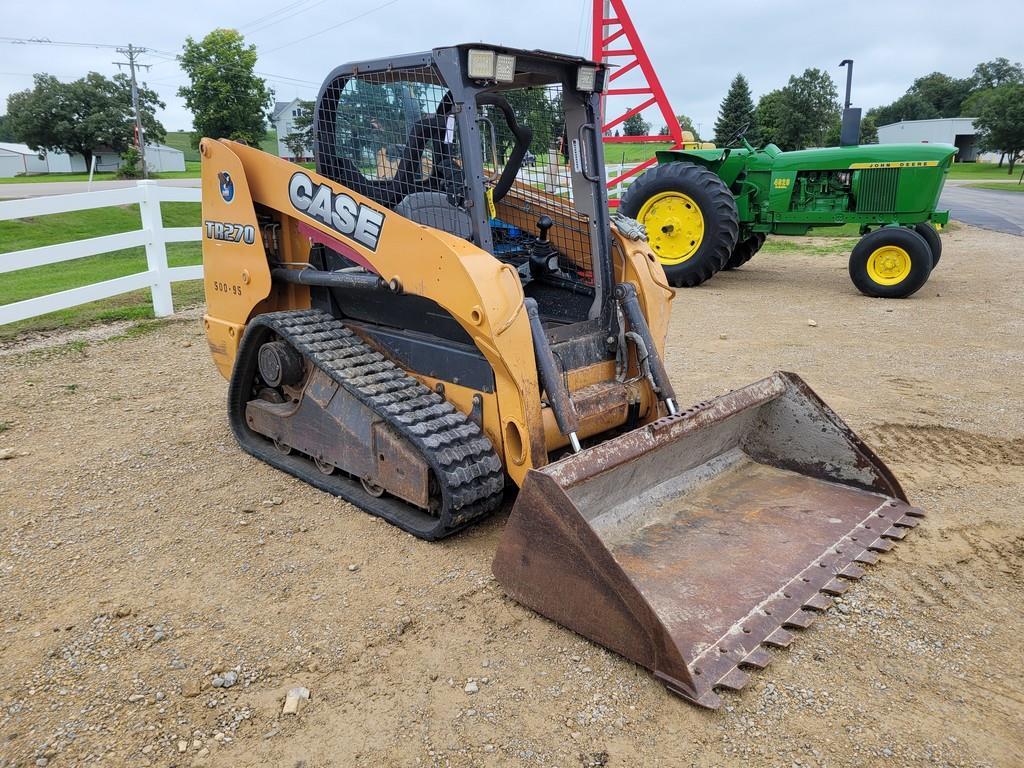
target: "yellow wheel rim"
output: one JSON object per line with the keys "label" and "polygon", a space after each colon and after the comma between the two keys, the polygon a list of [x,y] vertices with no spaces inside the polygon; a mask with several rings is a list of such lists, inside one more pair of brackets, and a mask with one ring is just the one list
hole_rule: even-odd
{"label": "yellow wheel rim", "polygon": [[676,265],[687,261],[698,251],[704,236],[704,219],[700,208],[690,196],[679,192],[670,191],[657,194],[648,199],[639,210],[638,220],[646,226],[650,245],[663,265]]}
{"label": "yellow wheel rim", "polygon": [[867,268],[868,276],[877,284],[889,286],[899,284],[909,276],[912,264],[910,256],[907,251],[900,247],[892,245],[886,245],[878,248],[870,255],[867,261]]}

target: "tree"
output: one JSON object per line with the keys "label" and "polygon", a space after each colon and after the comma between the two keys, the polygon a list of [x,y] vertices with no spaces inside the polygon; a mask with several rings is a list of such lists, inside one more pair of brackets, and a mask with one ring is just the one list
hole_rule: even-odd
{"label": "tree", "polygon": [[267,125],[267,113],[273,103],[273,93],[262,79],[254,74],[257,54],[255,45],[245,45],[244,37],[235,30],[215,29],[199,42],[188,36],[178,59],[191,84],[181,87],[178,92],[194,116],[193,146],[197,146],[202,137],[242,140],[254,145],[265,137]]}
{"label": "tree", "polygon": [[978,130],[980,147],[988,150],[1002,152],[1007,155],[1009,166],[1008,173],[1012,175],[1017,158],[1024,150],[1024,85],[1007,83],[993,88],[989,97],[984,100],[981,110],[973,122]]}
{"label": "tree", "polygon": [[623,127],[625,136],[641,136],[648,135],[650,131],[650,123],[644,119],[641,113],[636,113],[624,121]]}
{"label": "tree", "polygon": [[762,145],[773,143],[778,144],[782,141],[781,134],[784,115],[784,95],[782,89],[777,89],[761,96],[755,111],[755,120],[758,127],[757,134],[757,142]]}
{"label": "tree", "polygon": [[[76,81],[64,84],[49,74],[35,74],[33,89],[10,94],[7,101],[7,119],[11,135],[35,150],[61,151],[81,154],[89,168],[95,148],[105,146],[121,153],[135,143],[135,125],[130,81],[127,75],[120,74],[111,79],[93,72]],[[145,138],[152,143],[162,141],[165,136],[164,126],[154,117],[155,109],[165,107],[155,92],[141,84],[138,89],[139,106]]]}
{"label": "tree", "polygon": [[903,121],[931,119],[941,117],[939,111],[926,99],[921,94],[909,92],[889,105],[869,110],[868,114],[874,119],[877,125],[887,125]]}
{"label": "tree", "polygon": [[737,74],[731,83],[728,91],[720,106],[719,114],[714,127],[714,140],[717,145],[724,146],[731,140],[736,140],[741,132],[745,131],[748,135],[757,136],[757,125],[755,109],[748,82],[742,74]]}
{"label": "tree", "polygon": [[761,143],[774,143],[784,150],[802,149],[811,146],[822,146],[826,144],[828,136],[838,120],[839,106],[835,84],[826,72],[814,68],[805,70],[800,76],[791,76],[785,87],[762,96],[755,111],[755,118],[760,127],[759,136]]}
{"label": "tree", "polygon": [[695,141],[702,141],[702,140],[692,119],[688,116],[684,114],[678,114],[674,116],[682,131],[686,132],[687,131],[693,135]]}
{"label": "tree", "polygon": [[973,70],[973,79],[978,89],[988,89],[1007,84],[1024,84],[1024,67],[1019,63],[1012,63],[1004,57],[999,57],[991,61],[979,63]]}
{"label": "tree", "polygon": [[314,101],[299,100],[297,105],[298,113],[293,120],[293,130],[283,140],[294,158],[306,157],[312,151],[312,133]]}
{"label": "tree", "polygon": [[794,149],[824,145],[825,135],[839,113],[839,104],[835,83],[827,72],[810,67],[799,76],[791,76],[787,85],[783,90],[784,121],[781,127],[782,146],[786,149]]}
{"label": "tree", "polygon": [[963,101],[972,91],[975,87],[976,82],[974,78],[957,79],[939,72],[934,72],[928,75],[916,79],[906,93],[921,97],[933,107],[938,117],[954,117],[960,115]]}
{"label": "tree", "polygon": [[7,115],[0,115],[0,141],[8,142],[12,142],[16,141],[15,137],[11,129],[9,120]]}
{"label": "tree", "polygon": [[[858,143],[862,145],[869,144],[878,144],[878,137],[877,126],[872,116],[868,114],[862,117],[859,128]],[[828,146],[836,146],[840,144],[841,138],[841,119],[837,118],[830,127],[825,137],[825,144]]]}
{"label": "tree", "polygon": [[[677,123],[682,131],[691,133],[694,141],[702,141],[691,118],[684,114],[679,114],[674,116]],[[658,132],[658,136],[666,136],[670,135],[669,126],[663,125]]]}

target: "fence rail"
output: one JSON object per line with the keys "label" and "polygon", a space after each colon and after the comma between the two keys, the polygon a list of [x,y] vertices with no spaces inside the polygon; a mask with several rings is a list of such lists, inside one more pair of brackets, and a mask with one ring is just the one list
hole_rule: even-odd
{"label": "fence rail", "polygon": [[161,202],[200,202],[202,192],[197,188],[162,186],[153,181],[140,181],[134,187],[5,201],[0,201],[0,221],[138,203],[140,208],[141,229],[132,231],[0,254],[0,273],[57,263],[139,246],[145,247],[147,263],[146,271],[0,306],[0,325],[14,322],[145,288],[151,291],[154,314],[160,318],[174,313],[171,286],[173,282],[203,278],[203,266],[168,267],[166,243],[200,241],[201,227],[163,227]]}

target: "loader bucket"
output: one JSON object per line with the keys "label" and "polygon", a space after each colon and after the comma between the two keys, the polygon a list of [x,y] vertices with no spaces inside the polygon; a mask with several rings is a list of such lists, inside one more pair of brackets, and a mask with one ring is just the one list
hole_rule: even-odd
{"label": "loader bucket", "polygon": [[495,576],[511,597],[547,617],[649,669],[674,692],[700,706],[715,708],[721,703],[716,689],[740,689],[749,678],[743,667],[763,668],[770,658],[763,646],[787,646],[793,638],[790,628],[803,628],[862,572],[859,564],[872,564],[924,514],[911,506],[888,469],[796,374],[777,374],[669,418],[664,418],[527,474],[492,564]]}

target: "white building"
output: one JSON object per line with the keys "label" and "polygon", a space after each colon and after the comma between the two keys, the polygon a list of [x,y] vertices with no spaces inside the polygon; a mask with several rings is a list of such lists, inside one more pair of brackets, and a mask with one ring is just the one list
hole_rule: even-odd
{"label": "white building", "polygon": [[8,143],[2,142],[0,146],[0,178],[9,178],[19,175],[24,175],[36,173],[45,173],[48,169],[46,153],[33,150],[23,144]]}
{"label": "white building", "polygon": [[186,171],[184,153],[180,150],[161,144],[147,144],[145,150],[145,160],[150,171],[156,173]]}
{"label": "white building", "polygon": [[287,102],[276,102],[272,113],[271,120],[277,132],[278,156],[293,161],[305,161],[312,160],[312,149],[307,147],[307,154],[302,157],[296,157],[286,145],[285,140],[295,129],[295,120],[302,112],[301,100],[297,98]]}
{"label": "white building", "polygon": [[[35,151],[23,144],[0,143],[0,177],[7,178],[22,175],[53,173],[87,173],[89,169],[83,156],[77,153]],[[184,152],[168,146],[155,144],[146,146],[145,157],[148,168],[152,173],[186,171]],[[121,162],[119,153],[107,147],[99,147],[94,154],[96,161],[95,172],[113,172],[119,169]]]}
{"label": "white building", "polygon": [[951,144],[959,148],[955,158],[957,162],[973,162],[981,160],[989,161],[992,155],[981,157],[976,144],[976,133],[973,118],[960,117],[907,121],[903,121],[878,127],[878,140],[880,144],[906,143],[930,143]]}

